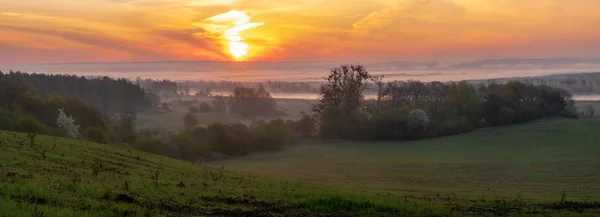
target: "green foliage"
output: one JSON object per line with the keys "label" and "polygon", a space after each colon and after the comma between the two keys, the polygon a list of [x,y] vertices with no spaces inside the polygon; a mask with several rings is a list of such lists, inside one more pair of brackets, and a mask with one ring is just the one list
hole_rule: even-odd
{"label": "green foliage", "polygon": [[[151,98],[152,94],[147,92],[138,85],[131,82],[125,79],[114,79],[107,77],[99,77],[93,78],[81,76],[67,75],[58,75],[15,72],[11,72],[4,74],[0,72],[0,81],[11,81],[13,85],[19,85],[35,87],[37,93],[42,97],[48,96],[54,94],[74,96],[86,104],[100,109],[105,112],[115,112],[138,111],[148,108],[152,106]],[[29,101],[25,103],[29,106],[38,105],[40,98],[35,99],[27,97]],[[68,114],[72,112],[67,109]],[[9,96],[6,100],[10,100]],[[36,109],[36,107],[30,107]]]}
{"label": "green foliage", "polygon": [[227,101],[225,97],[220,95],[215,95],[212,102],[213,111],[218,112],[226,112],[227,105]]}
{"label": "green foliage", "polygon": [[191,113],[189,113],[184,116],[184,124],[187,129],[189,129],[197,126],[198,125],[198,121],[196,115]]}
{"label": "green foliage", "polygon": [[[461,133],[487,126],[505,125],[525,122],[551,116],[577,118],[577,112],[570,94],[564,90],[512,81],[504,84],[491,83],[487,85],[475,86],[464,81],[445,84],[440,82],[425,83],[411,80],[406,82],[398,81],[390,82],[384,85],[379,76],[371,76],[363,66],[343,66],[332,70],[327,82],[321,89],[321,99],[315,109],[318,119],[320,136],[324,138],[345,139],[361,139],[379,140],[424,138]],[[365,88],[371,85],[370,80],[378,86],[378,96],[376,100],[364,100],[362,93]]]}
{"label": "green foliage", "polygon": [[[233,90],[233,94],[229,98],[229,104],[230,112],[233,113],[240,114],[248,116],[275,116],[280,114],[277,110],[276,103],[269,92],[260,84],[257,88],[247,87],[237,87]],[[217,107],[216,105],[213,107]]]}
{"label": "green foliage", "polygon": [[171,144],[175,145],[179,150],[178,157],[184,160],[192,161],[196,161],[197,157],[207,157],[211,155],[210,147],[199,140],[194,140],[189,134],[185,133],[175,133],[170,136],[170,140]]}
{"label": "green foliage", "polygon": [[363,101],[363,92],[367,86],[368,80],[372,79],[365,67],[358,65],[344,65],[340,67],[332,69],[330,74],[327,78],[327,83],[321,87],[321,99],[314,109],[320,121],[319,131],[321,136],[327,138],[357,138],[356,127],[361,127],[361,121],[364,120],[364,114],[360,111]]}
{"label": "green foliage", "polygon": [[150,135],[141,135],[137,137],[136,137],[135,141],[132,145],[133,148],[144,151],[156,154],[168,156],[170,155],[170,151],[167,145],[161,139],[156,136]]}
{"label": "green foliage", "polygon": [[110,140],[108,135],[103,129],[96,127],[88,127],[84,132],[84,138],[90,141],[99,143],[106,144],[110,143]]}
{"label": "green foliage", "polygon": [[7,130],[21,132],[31,133],[46,134],[50,132],[50,129],[46,126],[38,121],[35,117],[19,113],[11,112],[0,112],[0,130]]}

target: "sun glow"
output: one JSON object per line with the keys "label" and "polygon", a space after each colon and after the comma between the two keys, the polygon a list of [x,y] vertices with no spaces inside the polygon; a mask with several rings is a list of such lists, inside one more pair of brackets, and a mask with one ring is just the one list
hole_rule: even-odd
{"label": "sun glow", "polygon": [[235,57],[237,61],[242,60],[242,58],[246,56],[248,53],[249,44],[242,42],[229,42],[229,53]]}
{"label": "sun glow", "polygon": [[250,22],[250,17],[243,11],[232,10],[228,12],[211,17],[205,20],[203,23],[196,24],[207,30],[215,33],[219,33],[227,46],[227,52],[237,61],[245,60],[250,50],[250,44],[247,43],[241,33],[247,30],[263,25],[263,22]]}

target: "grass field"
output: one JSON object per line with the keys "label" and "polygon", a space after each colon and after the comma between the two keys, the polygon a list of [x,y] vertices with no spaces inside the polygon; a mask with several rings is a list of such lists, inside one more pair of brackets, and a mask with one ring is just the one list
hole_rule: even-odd
{"label": "grass field", "polygon": [[[114,146],[77,141],[45,136],[37,136],[32,139],[26,134],[0,131],[0,216],[36,216],[40,217],[63,216],[593,216],[600,213],[600,203],[579,201],[527,202],[518,198],[507,200],[472,200],[448,194],[415,195],[389,191],[357,191],[351,188],[345,189],[348,184],[318,184],[314,182],[264,177],[201,165]],[[340,173],[329,169],[330,176],[323,175],[323,167],[316,167],[316,162],[307,162],[306,168],[314,167],[314,176],[307,169],[302,177],[319,177],[323,180],[341,180]],[[339,154],[332,155],[339,159],[348,159],[361,155],[360,147],[354,147],[345,151],[351,157],[344,157]],[[300,154],[309,150],[309,146],[293,148],[279,156],[285,156],[292,152]],[[316,150],[342,150],[344,147],[324,147]],[[287,162],[282,159],[269,158],[275,162]],[[306,157],[294,157],[289,162],[293,162]],[[363,177],[378,182],[366,173]],[[260,170],[264,172],[275,167],[271,166]],[[327,153],[314,153],[325,158]],[[333,168],[343,168],[343,166],[332,164]],[[390,157],[387,162],[394,163]],[[414,161],[422,161],[415,157]]]}
{"label": "grass field", "polygon": [[563,192],[568,199],[583,200],[600,200],[600,118],[564,119],[557,118],[504,127],[482,129],[472,133],[443,138],[404,142],[350,142],[344,141],[314,142],[305,142],[276,153],[255,154],[243,158],[213,163],[217,166],[223,166],[228,169],[273,177],[316,182],[351,189],[355,191],[391,192],[401,194],[427,195],[439,193],[443,195],[450,194],[473,199],[498,198],[513,198],[518,197],[530,201],[560,200]]}

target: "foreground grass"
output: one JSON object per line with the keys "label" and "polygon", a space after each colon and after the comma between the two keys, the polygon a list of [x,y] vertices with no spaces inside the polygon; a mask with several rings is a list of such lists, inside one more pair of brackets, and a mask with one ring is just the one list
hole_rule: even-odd
{"label": "foreground grass", "polygon": [[291,147],[282,152],[252,155],[248,157],[213,163],[234,170],[263,174],[267,176],[325,183],[333,187],[346,188],[356,191],[378,192],[390,192],[417,195],[429,195],[436,194],[449,195],[480,200],[521,198],[527,201],[557,201],[563,197],[574,200],[600,200],[600,119],[593,118],[577,119],[547,119],[524,124],[504,127],[482,129],[472,133],[443,138],[406,142],[347,142],[341,141],[317,142]]}
{"label": "foreground grass", "polygon": [[530,203],[519,199],[511,200],[492,200],[482,201],[465,199],[450,195],[413,196],[399,193],[358,192],[298,181],[267,179],[199,165],[119,147],[37,135],[32,141],[26,134],[0,131],[0,216],[288,216],[574,216],[592,216],[599,213],[600,204],[592,202],[578,202]]}

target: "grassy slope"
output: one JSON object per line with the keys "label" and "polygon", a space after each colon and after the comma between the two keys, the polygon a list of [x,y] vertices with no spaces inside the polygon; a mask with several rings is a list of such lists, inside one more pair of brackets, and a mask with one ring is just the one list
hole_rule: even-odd
{"label": "grassy slope", "polygon": [[107,145],[68,140],[45,136],[36,136],[33,146],[25,134],[10,132],[0,132],[0,216],[281,216],[350,215],[373,216],[395,216],[403,214],[414,216],[442,215],[451,212],[449,205],[440,204],[435,206],[416,205],[394,198],[372,195],[353,195],[303,183],[261,179],[250,175],[240,175],[220,169],[212,168],[133,150]]}
{"label": "grassy slope", "polygon": [[304,180],[309,180],[366,191],[398,192],[421,195],[434,193],[449,194],[478,199],[500,197],[514,198],[519,194],[526,200],[559,200],[564,190],[568,199],[585,200],[600,200],[600,119],[587,119],[579,120],[565,119],[549,119],[513,126],[483,129],[476,132],[451,137],[409,142],[344,142],[314,143],[292,147],[283,152],[252,155],[244,158],[214,163],[225,168],[273,176]]}
{"label": "grassy slope", "polygon": [[[377,192],[359,192],[352,189],[345,190],[301,181],[267,179],[199,165],[119,147],[41,136],[37,136],[31,145],[26,134],[0,131],[0,216],[283,216],[350,216],[500,216],[569,216],[573,215],[590,216],[600,213],[600,204],[594,203],[524,203],[520,200],[500,201],[477,201],[439,195],[416,197],[392,192],[384,194]],[[355,157],[358,150],[346,152]]]}

